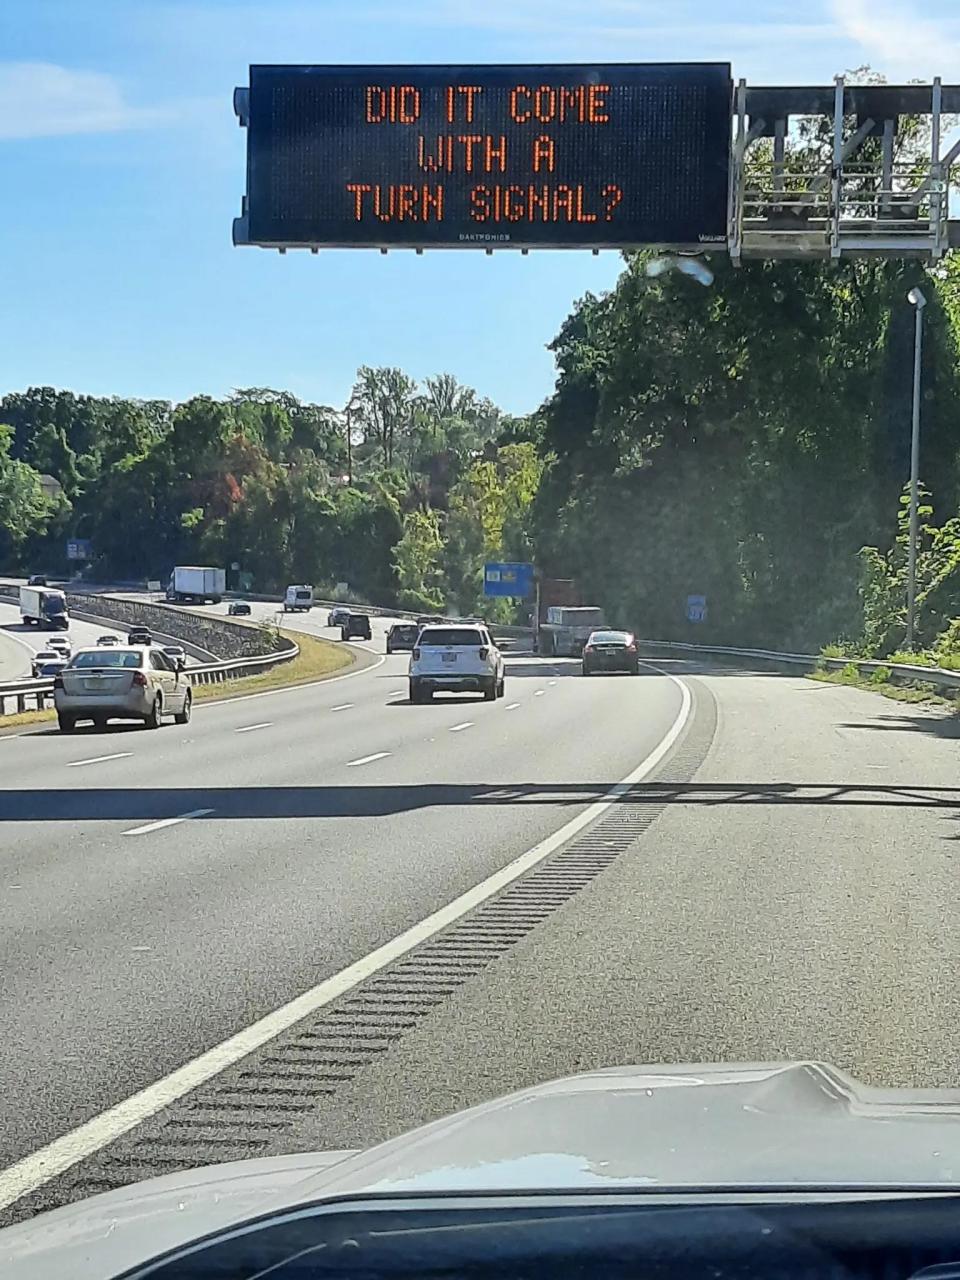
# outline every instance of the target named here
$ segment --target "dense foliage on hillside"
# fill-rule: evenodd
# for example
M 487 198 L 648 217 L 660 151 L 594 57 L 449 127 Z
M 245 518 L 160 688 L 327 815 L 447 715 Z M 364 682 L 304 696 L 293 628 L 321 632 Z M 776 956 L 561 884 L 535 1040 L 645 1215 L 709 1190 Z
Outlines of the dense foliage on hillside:
M 750 263 L 737 270 L 718 255 L 709 289 L 678 271 L 650 275 L 650 254 L 633 254 L 610 294 L 580 300 L 553 344 L 559 370 L 555 393 L 530 420 L 513 419 L 447 374 L 418 385 L 399 369 L 362 368 L 344 408 L 304 404 L 284 392 L 250 387 L 220 401 L 200 396 L 181 405 L 86 397 L 39 387 L 0 400 L 0 518 L 0 567 L 62 570 L 66 537 L 91 538 L 96 557 L 90 575 L 102 578 L 163 578 L 175 562 L 237 564 L 259 591 L 302 580 L 324 588 L 345 580 L 361 598 L 419 608 L 479 609 L 485 558 L 533 559 L 548 576 L 574 577 L 611 616 L 647 635 L 678 638 L 695 630 L 684 618 L 688 594 L 706 595 L 710 616 L 694 633 L 705 639 L 806 649 L 841 637 L 866 652 L 887 653 L 903 642 L 905 573 L 903 487 L 908 476 L 914 313 L 905 295 L 916 282 L 926 291 L 922 466 L 925 489 L 919 639 L 930 651 L 960 643 L 960 262 L 954 258 L 935 274 L 904 262 Z

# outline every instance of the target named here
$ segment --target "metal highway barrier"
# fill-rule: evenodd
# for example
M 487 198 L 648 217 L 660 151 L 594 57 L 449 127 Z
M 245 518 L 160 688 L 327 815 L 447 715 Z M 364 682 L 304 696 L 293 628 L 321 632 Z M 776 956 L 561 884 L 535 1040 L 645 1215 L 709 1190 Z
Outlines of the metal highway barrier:
M 778 667 L 807 672 L 818 670 L 838 671 L 853 665 L 863 677 L 881 672 L 893 683 L 918 682 L 951 691 L 960 690 L 960 671 L 880 660 L 824 657 L 819 655 L 799 654 L 721 646 L 697 645 L 680 642 L 639 640 L 642 649 L 699 656 L 737 659 L 750 664 L 764 663 Z

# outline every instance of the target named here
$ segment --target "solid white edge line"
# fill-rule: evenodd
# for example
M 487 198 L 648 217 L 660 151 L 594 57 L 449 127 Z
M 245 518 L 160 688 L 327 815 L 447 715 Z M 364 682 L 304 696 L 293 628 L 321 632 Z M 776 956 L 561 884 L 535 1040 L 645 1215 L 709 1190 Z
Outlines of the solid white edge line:
M 79 767 L 124 758 L 132 757 L 133 752 L 120 752 L 99 757 L 85 759 L 73 762 L 67 762 L 66 767 Z
M 158 820 L 142 826 L 124 831 L 120 834 L 127 836 L 135 836 L 149 833 L 176 825 L 188 820 L 209 815 L 215 811 L 211 808 L 202 808 L 169 818 Z
M 35 1190 L 239 1061 L 305 1018 L 313 1014 L 461 918 L 534 867 L 600 815 L 660 763 L 678 739 L 689 718 L 692 702 L 688 687 L 673 674 L 646 663 L 681 689 L 681 706 L 671 726 L 659 743 L 632 772 L 610 789 L 604 797 L 567 822 L 560 829 L 459 897 L 359 960 L 154 1083 L 22 1159 L 0 1171 L 0 1211 Z

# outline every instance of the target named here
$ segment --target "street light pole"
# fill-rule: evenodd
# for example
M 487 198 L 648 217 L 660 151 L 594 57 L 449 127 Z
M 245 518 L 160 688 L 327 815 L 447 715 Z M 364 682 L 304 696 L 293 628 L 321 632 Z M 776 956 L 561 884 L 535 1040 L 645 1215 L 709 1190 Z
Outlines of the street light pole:
M 923 311 L 926 305 L 925 297 L 919 288 L 913 287 L 908 294 L 908 299 L 915 308 L 915 325 L 910 484 L 908 565 L 907 576 L 907 611 L 906 650 L 913 650 L 915 631 L 917 574 L 919 478 L 921 384 L 923 325 Z

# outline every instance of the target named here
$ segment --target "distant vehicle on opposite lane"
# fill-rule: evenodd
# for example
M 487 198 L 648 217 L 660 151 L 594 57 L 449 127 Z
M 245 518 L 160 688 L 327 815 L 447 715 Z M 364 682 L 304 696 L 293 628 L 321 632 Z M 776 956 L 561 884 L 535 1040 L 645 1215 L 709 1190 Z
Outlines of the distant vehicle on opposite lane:
M 484 626 L 479 625 L 439 625 L 422 628 L 412 652 L 409 669 L 410 702 L 416 704 L 431 700 L 436 691 L 469 691 L 482 692 L 486 701 L 491 701 L 503 696 L 505 677 L 503 657 Z
M 56 677 L 66 668 L 68 660 L 61 655 L 54 659 L 50 659 L 45 661 L 37 667 L 35 674 L 35 678 L 42 679 L 48 679 Z
M 389 628 L 386 637 L 386 653 L 389 654 L 400 651 L 409 651 L 413 649 L 421 629 L 417 623 L 397 623 Z
M 349 615 L 350 611 L 349 607 L 345 606 L 335 606 L 328 612 L 327 623 L 327 627 L 341 627 L 345 618 Z
M 41 574 L 35 574 L 28 577 L 27 582 L 28 586 L 46 587 L 48 584 L 46 576 Z
M 251 607 L 248 603 L 240 601 L 232 601 L 228 607 L 228 616 L 250 616 L 252 612 Z
M 612 630 L 597 630 L 589 635 L 583 649 L 581 661 L 581 672 L 585 677 L 604 672 L 624 672 L 634 675 L 639 675 L 639 663 L 637 641 L 631 633 Z
M 140 720 L 149 728 L 160 728 L 163 716 L 172 714 L 177 724 L 187 724 L 191 718 L 192 696 L 190 682 L 182 667 L 159 649 L 140 646 L 109 648 L 98 646 L 79 650 L 54 678 L 54 702 L 61 731 L 71 732 L 79 720 L 91 720 L 100 727 L 112 719 Z
M 372 638 L 372 630 L 369 616 L 365 614 L 349 612 L 341 624 L 341 639 L 345 641 L 354 638 L 361 638 L 369 640 Z
M 283 612 L 291 612 L 308 611 L 312 608 L 314 601 L 314 593 L 311 585 L 288 585 L 284 594 Z
M 39 629 L 54 630 L 67 630 L 69 626 L 69 616 L 65 594 L 59 590 L 42 587 L 21 586 L 19 590 L 19 604 L 22 622 L 26 625 L 35 624 Z
M 63 660 L 63 655 L 52 649 L 52 648 L 36 651 L 31 660 L 31 674 L 33 678 L 37 678 L 41 667 L 48 662 L 54 661 Z

